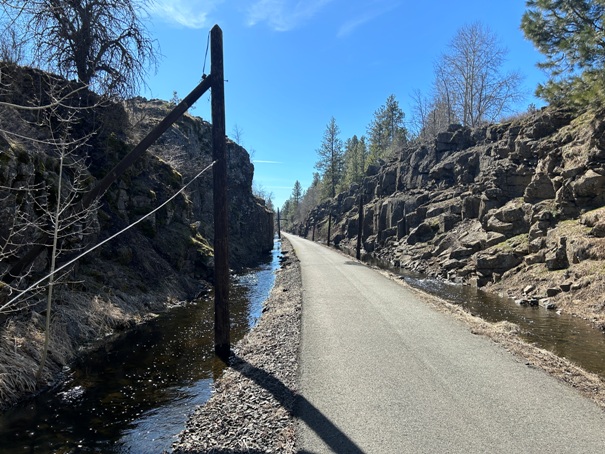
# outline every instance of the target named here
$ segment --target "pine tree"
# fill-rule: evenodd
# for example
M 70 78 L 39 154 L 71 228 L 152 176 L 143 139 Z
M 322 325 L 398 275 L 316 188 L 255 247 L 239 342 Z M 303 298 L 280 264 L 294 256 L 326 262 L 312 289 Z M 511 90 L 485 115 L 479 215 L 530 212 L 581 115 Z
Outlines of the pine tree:
M 590 104 L 603 104 L 605 100 L 605 81 L 603 75 L 605 68 L 605 0 L 576 0 L 572 1 L 550 0 L 527 0 L 528 9 L 523 16 L 521 27 L 525 34 L 546 57 L 546 61 L 538 65 L 550 72 L 550 79 L 547 84 L 538 86 L 537 94 L 549 102 L 556 103 L 564 101 L 575 103 L 580 106 Z
M 390 95 L 387 99 L 385 105 L 381 106 L 374 114 L 374 118 L 368 127 L 368 135 L 370 143 L 370 155 L 369 159 L 370 163 L 388 156 L 399 146 L 403 144 L 407 141 L 407 131 L 404 125 L 405 114 L 400 107 L 394 95 Z
M 339 136 L 340 130 L 336 123 L 334 117 L 332 117 L 325 130 L 321 146 L 317 151 L 319 159 L 314 167 L 319 170 L 324 181 L 328 192 L 328 196 L 335 197 L 337 188 L 343 176 L 344 162 L 344 153 L 342 147 L 342 142 Z
M 296 210 L 296 207 L 297 209 L 302 198 L 302 188 L 301 184 L 297 179 L 292 190 L 291 199 L 293 204 Z
M 364 174 L 367 158 L 367 147 L 363 136 L 359 140 L 355 134 L 354 136 L 346 141 L 344 157 L 345 165 L 345 172 L 343 180 L 343 185 L 348 186 L 353 183 L 360 183 Z

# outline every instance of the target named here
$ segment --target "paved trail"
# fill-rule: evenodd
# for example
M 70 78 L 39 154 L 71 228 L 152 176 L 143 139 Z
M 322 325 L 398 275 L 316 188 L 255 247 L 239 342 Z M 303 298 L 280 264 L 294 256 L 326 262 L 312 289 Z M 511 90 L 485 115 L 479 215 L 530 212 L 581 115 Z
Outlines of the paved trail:
M 303 302 L 301 356 L 301 398 L 298 406 L 300 453 L 601 453 L 605 452 L 605 416 L 597 406 L 571 389 L 540 371 L 530 368 L 487 339 L 472 334 L 458 322 L 420 302 L 401 286 L 376 272 L 318 244 L 288 235 L 301 262 L 303 285 Z

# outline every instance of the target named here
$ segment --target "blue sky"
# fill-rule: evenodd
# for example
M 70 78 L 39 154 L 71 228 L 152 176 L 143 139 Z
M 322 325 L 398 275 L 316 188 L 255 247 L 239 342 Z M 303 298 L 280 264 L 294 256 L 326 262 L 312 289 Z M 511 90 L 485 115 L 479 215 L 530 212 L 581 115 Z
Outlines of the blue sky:
M 523 112 L 531 102 L 541 104 L 532 96 L 536 85 L 545 80 L 545 75 L 534 66 L 542 57 L 524 37 L 518 26 L 526 6 L 524 0 L 463 0 L 457 1 L 411 0 L 156 0 L 151 10 L 150 32 L 159 42 L 163 56 L 157 73 L 148 78 L 149 89 L 144 95 L 151 98 L 170 99 L 174 90 L 183 98 L 199 81 L 202 73 L 208 33 L 214 24 L 220 24 L 224 35 L 227 132 L 231 135 L 236 125 L 242 132 L 242 144 L 251 152 L 255 167 L 255 182 L 268 192 L 272 192 L 276 206 L 281 206 L 290 195 L 296 179 L 307 189 L 310 183 L 325 127 L 333 115 L 341 131 L 341 139 L 364 135 L 374 113 L 393 93 L 410 121 L 412 110 L 412 94 L 416 89 L 428 94 L 431 88 L 434 61 L 444 52 L 455 33 L 461 26 L 479 21 L 488 26 L 500 39 L 509 52 L 506 70 L 518 70 L 523 74 L 527 99 L 516 107 Z M 193 114 L 210 120 L 210 97 L 206 96 L 197 103 Z M 206 72 L 211 72 L 207 61 Z

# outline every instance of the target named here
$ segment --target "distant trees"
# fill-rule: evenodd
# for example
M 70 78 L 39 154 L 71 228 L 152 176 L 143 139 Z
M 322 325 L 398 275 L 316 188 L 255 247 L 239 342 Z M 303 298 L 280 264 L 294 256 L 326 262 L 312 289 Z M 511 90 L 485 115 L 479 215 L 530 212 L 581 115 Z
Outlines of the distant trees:
M 273 200 L 274 196 L 273 192 L 267 190 L 261 185 L 257 181 L 253 180 L 252 188 L 252 192 L 254 196 L 264 201 L 266 206 L 270 209 L 274 210 Z
M 10 2 L 2 2 L 3 11 L 10 19 L 4 26 L 6 31 L 19 34 L 19 42 L 28 43 L 35 62 L 43 67 L 57 72 L 68 79 L 75 78 L 100 93 L 123 96 L 132 95 L 142 82 L 147 68 L 155 65 L 157 56 L 155 43 L 149 36 L 140 18 L 147 0 L 15 0 Z
M 373 119 L 368 127 L 369 153 L 369 163 L 374 162 L 391 154 L 396 147 L 404 144 L 407 140 L 407 131 L 404 125 L 405 114 L 400 107 L 394 95 L 390 95 L 387 99 L 384 105 L 375 111 Z
M 565 101 L 581 106 L 593 103 L 603 104 L 605 100 L 605 0 L 577 0 L 571 1 L 549 0 L 527 0 L 528 9 L 522 19 L 521 27 L 525 34 L 547 58 L 539 66 L 549 71 L 551 78 L 546 84 L 538 87 L 537 94 L 549 102 L 554 103 Z
M 317 151 L 318 157 L 315 167 L 320 173 L 327 191 L 328 196 L 333 197 L 336 195 L 336 190 L 343 176 L 344 164 L 344 155 L 341 138 L 339 138 L 340 130 L 333 116 L 326 127 L 320 147 Z
M 415 130 L 415 139 L 423 143 L 432 141 L 438 133 L 447 129 L 448 125 L 456 122 L 456 118 L 448 103 L 447 98 L 440 97 L 436 95 L 432 98 L 417 90 L 412 94 L 413 108 L 412 113 L 413 123 Z

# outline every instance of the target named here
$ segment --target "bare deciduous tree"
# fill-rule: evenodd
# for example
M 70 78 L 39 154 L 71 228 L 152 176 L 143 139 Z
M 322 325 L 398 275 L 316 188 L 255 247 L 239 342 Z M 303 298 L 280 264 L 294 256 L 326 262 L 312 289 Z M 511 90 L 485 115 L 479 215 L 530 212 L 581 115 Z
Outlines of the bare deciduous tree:
M 97 204 L 81 209 L 77 209 L 80 196 L 89 190 L 87 169 L 84 159 L 75 152 L 85 144 L 88 137 L 75 141 L 70 140 L 69 130 L 73 122 L 73 112 L 69 118 L 62 119 L 66 126 L 61 137 L 53 138 L 59 163 L 57 186 L 55 192 L 48 195 L 54 195 L 54 206 L 48 202 L 48 196 L 45 204 L 37 203 L 38 210 L 42 212 L 42 216 L 48 222 L 38 222 L 39 227 L 44 227 L 43 235 L 52 238 L 52 245 L 50 249 L 50 276 L 48 282 L 44 347 L 36 378 L 40 380 L 45 365 L 50 341 L 51 315 L 54 288 L 58 278 L 54 275 L 56 268 L 57 260 L 63 255 L 81 250 L 84 246 L 84 237 L 93 231 L 96 221 L 96 214 Z
M 449 124 L 455 123 L 458 121 L 451 110 L 450 105 L 447 98 L 440 97 L 436 97 L 431 98 L 422 94 L 420 91 L 415 91 L 411 97 L 414 103 L 413 110 L 413 121 L 416 139 L 424 144 L 429 143 L 433 140 L 438 133 L 446 130 Z
M 0 176 L 0 270 L 3 276 L 13 270 L 12 265 L 35 245 L 42 245 L 46 251 L 10 281 L 0 282 L 0 312 L 20 312 L 38 302 L 41 290 L 47 291 L 46 303 L 45 340 L 36 378 L 40 379 L 45 365 L 51 334 L 51 311 L 55 287 L 69 272 L 68 267 L 58 276 L 54 275 L 57 261 L 84 248 L 87 236 L 97 229 L 96 204 L 81 208 L 79 201 L 83 193 L 88 192 L 93 181 L 87 170 L 86 155 L 83 149 L 94 134 L 73 134 L 73 128 L 80 124 L 82 108 L 70 106 L 67 97 L 78 97 L 78 90 L 71 90 L 69 85 L 54 78 L 39 76 L 44 93 L 37 99 L 30 95 L 21 105 L 11 101 L 11 95 L 19 99 L 19 93 L 14 93 L 19 85 L 19 76 L 13 74 L 13 79 L 8 78 L 0 97 L 0 151 L 4 170 Z M 48 279 L 39 280 L 31 293 L 30 282 L 48 270 L 52 273 Z
M 496 121 L 502 117 L 515 102 L 521 99 L 520 85 L 522 80 L 520 73 L 513 71 L 505 74 L 502 69 L 508 51 L 499 44 L 497 37 L 490 29 L 480 23 L 473 23 L 459 29 L 450 44 L 448 52 L 442 55 L 436 66 L 435 98 L 446 103 L 448 113 L 455 115 L 456 119 L 466 126 L 473 127 L 487 121 Z
M 155 66 L 157 53 L 155 43 L 149 36 L 140 18 L 147 0 L 13 0 L 2 3 L 4 13 L 11 18 L 10 29 L 17 32 L 23 40 L 28 42 L 35 61 L 43 67 L 56 71 L 66 78 L 76 78 L 97 92 L 123 96 L 132 95 L 139 87 L 149 65 Z

